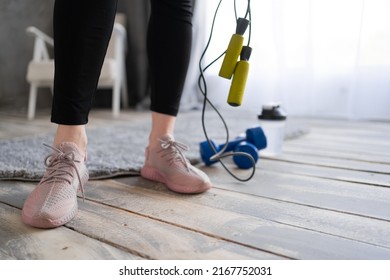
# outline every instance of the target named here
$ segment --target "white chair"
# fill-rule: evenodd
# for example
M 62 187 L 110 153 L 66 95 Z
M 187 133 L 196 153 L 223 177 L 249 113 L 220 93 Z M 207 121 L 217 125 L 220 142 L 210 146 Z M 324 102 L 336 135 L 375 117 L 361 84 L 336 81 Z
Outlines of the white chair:
M 111 38 L 103 65 L 101 70 L 101 74 L 99 79 L 98 88 L 112 88 L 112 113 L 115 118 L 119 115 L 121 98 L 125 109 L 128 103 L 127 96 L 127 81 L 125 61 L 125 56 L 127 49 L 125 23 L 125 16 L 117 13 Z M 34 36 L 35 40 L 32 60 L 28 63 L 26 79 L 30 84 L 27 118 L 31 121 L 35 116 L 38 88 L 41 87 L 48 87 L 53 88 L 54 74 L 54 60 L 50 58 L 47 46 L 54 46 L 53 39 L 35 27 L 31 26 L 26 29 L 27 33 Z

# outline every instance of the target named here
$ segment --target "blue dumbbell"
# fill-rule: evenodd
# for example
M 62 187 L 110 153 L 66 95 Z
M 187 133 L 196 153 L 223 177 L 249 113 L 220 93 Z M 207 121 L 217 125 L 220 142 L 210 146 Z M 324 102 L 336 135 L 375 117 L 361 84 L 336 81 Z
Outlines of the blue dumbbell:
M 238 137 L 233 140 L 228 142 L 225 152 L 233 151 L 241 143 L 245 141 L 245 144 L 250 144 L 258 150 L 263 149 L 267 146 L 267 143 L 265 135 L 261 127 L 256 127 L 250 128 L 246 130 L 246 137 Z M 218 161 L 209 160 L 216 153 L 220 152 L 225 145 L 226 144 L 217 145 L 215 141 L 211 140 L 210 141 L 216 152 L 214 152 L 207 141 L 201 142 L 200 145 L 200 151 L 201 157 L 204 163 L 208 166 L 213 164 Z M 252 150 L 251 153 L 255 153 Z M 239 149 L 243 149 L 242 147 Z M 238 166 L 240 165 L 236 163 Z
M 258 154 L 259 150 L 256 146 L 248 142 L 244 141 L 244 142 L 239 143 L 235 149 L 233 150 L 236 152 L 242 152 L 248 154 L 252 157 L 253 161 L 247 156 L 239 154 L 234 154 L 233 156 L 233 160 L 237 166 L 241 169 L 248 169 L 252 167 L 253 167 L 253 165 L 257 163 L 259 156 Z

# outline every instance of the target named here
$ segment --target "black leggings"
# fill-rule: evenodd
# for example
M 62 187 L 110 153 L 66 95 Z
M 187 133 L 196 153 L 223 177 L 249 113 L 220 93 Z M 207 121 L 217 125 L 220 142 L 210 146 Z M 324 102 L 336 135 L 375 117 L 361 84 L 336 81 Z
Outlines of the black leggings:
M 86 124 L 94 95 L 96 91 L 101 69 L 111 35 L 117 6 L 117 0 L 56 0 L 54 10 L 54 39 L 55 47 L 54 51 L 55 63 L 54 91 L 51 121 L 58 124 L 73 125 Z M 147 42 L 147 50 L 150 67 L 151 93 L 151 111 L 173 116 L 177 115 L 191 52 L 192 34 L 192 0 L 151 0 L 151 14 L 149 22 Z

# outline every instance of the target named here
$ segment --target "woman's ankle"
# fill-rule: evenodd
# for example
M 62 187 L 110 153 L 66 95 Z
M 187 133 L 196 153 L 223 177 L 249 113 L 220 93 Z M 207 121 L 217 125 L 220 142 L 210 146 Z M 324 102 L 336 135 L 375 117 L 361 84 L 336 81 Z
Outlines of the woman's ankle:
M 86 156 L 87 142 L 88 144 L 87 133 L 86 135 L 85 125 L 58 125 L 53 144 L 54 144 L 55 147 L 64 142 L 71 142 L 75 144 L 76 144 L 83 156 Z
M 149 135 L 149 146 L 156 147 L 159 143 L 159 138 L 166 135 L 173 137 L 176 118 L 175 116 L 172 116 L 155 112 L 152 112 L 152 128 Z

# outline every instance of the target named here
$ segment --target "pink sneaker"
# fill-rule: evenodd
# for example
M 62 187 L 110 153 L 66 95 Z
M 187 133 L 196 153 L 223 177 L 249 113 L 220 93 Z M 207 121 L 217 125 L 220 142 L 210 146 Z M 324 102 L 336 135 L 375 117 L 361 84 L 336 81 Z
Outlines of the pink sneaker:
M 84 198 L 84 191 L 83 186 L 87 183 L 89 176 L 87 168 L 85 164 L 85 159 L 79 151 L 75 143 L 65 142 L 56 147 L 50 147 L 55 151 L 45 158 L 46 171 L 40 182 L 27 198 L 24 204 L 22 212 L 22 218 L 23 222 L 29 225 L 40 228 L 52 228 L 60 226 L 72 220 L 76 213 L 78 208 L 77 199 L 77 193 L 79 188 L 81 190 Z
M 170 136 L 166 135 L 160 139 L 160 146 L 156 149 L 146 148 L 145 156 L 146 158 L 145 163 L 141 171 L 141 176 L 147 179 L 163 183 L 171 190 L 180 193 L 200 193 L 206 191 L 211 187 L 211 183 L 208 177 L 205 173 L 191 165 L 182 152 L 188 149 L 188 147 L 182 143 L 176 142 Z

